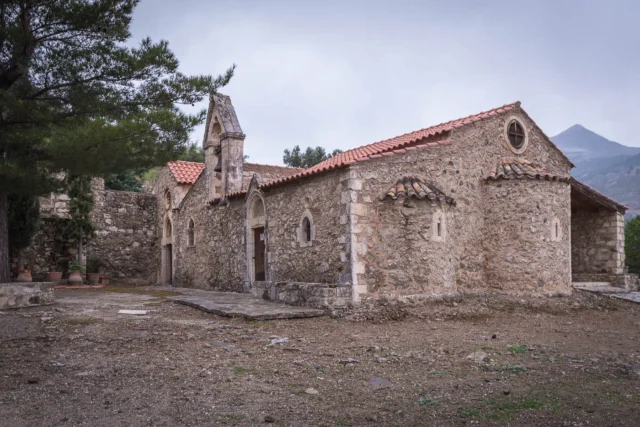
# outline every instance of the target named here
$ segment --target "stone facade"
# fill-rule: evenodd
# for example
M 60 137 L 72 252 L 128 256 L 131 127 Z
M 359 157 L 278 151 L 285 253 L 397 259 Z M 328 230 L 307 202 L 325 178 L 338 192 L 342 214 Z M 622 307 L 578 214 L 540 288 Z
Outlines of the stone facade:
M 232 174 L 225 165 L 237 163 L 242 147 L 238 140 L 227 164 L 222 142 L 226 127 L 237 130 L 230 135 L 245 141 L 229 98 L 212 99 L 203 144 L 209 155 L 203 174 L 188 187 L 180 184 L 165 170 L 154 189 L 158 199 L 158 229 L 163 230 L 169 217 L 172 229 L 171 237 L 159 235 L 159 246 L 171 248 L 171 256 L 158 254 L 165 266 L 159 270 L 160 283 L 171 279 L 176 285 L 249 292 L 287 303 L 324 304 L 312 298 L 325 297 L 326 289 L 336 289 L 329 299 L 351 293 L 352 304 L 371 297 L 441 296 L 459 293 L 493 291 L 534 294 L 570 293 L 572 260 L 580 247 L 593 245 L 576 233 L 571 214 L 583 215 L 584 203 L 574 204 L 573 183 L 570 179 L 571 163 L 517 104 L 416 132 L 415 141 L 409 140 L 411 134 L 348 152 L 308 170 L 243 163 L 241 178 L 236 167 Z M 592 243 L 608 255 L 607 271 L 614 274 L 621 266 L 622 235 L 616 225 L 599 224 L 600 232 L 615 239 L 615 245 L 603 240 Z M 506 130 L 516 120 L 526 134 L 517 148 Z M 182 202 L 168 206 L 159 195 L 187 190 Z M 608 211 L 619 209 L 613 201 L 596 195 L 590 202 Z M 421 191 L 420 183 L 433 186 L 434 191 Z M 235 190 L 226 194 L 219 194 L 226 186 Z M 383 197 L 396 182 L 390 197 Z
M 531 182 L 512 180 L 506 181 L 488 182 L 485 188 L 485 237 L 484 241 L 485 261 L 485 280 L 489 289 L 531 293 L 561 294 L 570 292 L 571 274 L 570 189 L 568 182 L 535 181 Z
M 596 273 L 622 278 L 624 259 L 622 216 L 624 207 L 570 178 L 571 164 L 517 103 L 345 152 L 307 170 L 242 162 L 245 137 L 229 97 L 212 96 L 203 142 L 206 163 L 172 162 L 161 171 L 150 196 L 99 190 L 94 217 L 100 233 L 88 249 L 114 268 L 112 275 L 152 277 L 156 283 L 249 293 L 276 301 L 330 308 L 359 302 L 364 298 L 435 297 L 460 293 L 496 291 L 517 294 L 565 294 L 571 292 L 572 272 L 576 275 Z M 47 209 L 65 211 L 64 199 L 51 199 Z M 509 133 L 514 122 L 523 134 Z

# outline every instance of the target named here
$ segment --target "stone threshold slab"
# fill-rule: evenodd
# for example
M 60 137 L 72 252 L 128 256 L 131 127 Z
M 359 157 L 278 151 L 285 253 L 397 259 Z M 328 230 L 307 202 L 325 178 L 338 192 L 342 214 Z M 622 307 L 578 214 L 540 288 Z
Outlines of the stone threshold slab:
M 266 320 L 300 318 L 307 318 L 323 316 L 325 313 L 321 310 L 303 307 L 295 307 L 259 299 L 248 294 L 214 292 L 210 292 L 211 295 L 202 296 L 186 295 L 171 297 L 169 299 L 177 303 L 190 306 L 206 312 L 226 317 L 240 317 L 249 320 Z
M 586 291 L 624 300 L 636 303 L 640 303 L 640 292 L 630 292 L 622 288 L 610 286 L 611 285 L 599 286 L 576 286 L 576 283 L 574 283 L 574 288 L 580 290 Z

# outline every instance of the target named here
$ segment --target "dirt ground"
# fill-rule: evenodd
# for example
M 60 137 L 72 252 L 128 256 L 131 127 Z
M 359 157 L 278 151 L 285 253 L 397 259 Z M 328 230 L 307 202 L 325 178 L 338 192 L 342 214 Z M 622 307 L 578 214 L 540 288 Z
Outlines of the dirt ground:
M 401 308 L 391 304 L 374 313 L 361 311 L 346 317 L 252 322 L 215 316 L 167 301 L 164 291 L 60 291 L 55 306 L 1 312 L 0 317 L 0 426 L 174 426 L 247 425 L 326 426 L 456 426 L 460 425 L 637 426 L 640 422 L 640 305 L 578 292 L 572 297 L 526 299 L 503 297 L 472 297 Z M 137 317 L 116 314 L 122 307 L 151 309 L 148 315 Z M 278 337 L 286 337 L 288 342 L 271 344 Z

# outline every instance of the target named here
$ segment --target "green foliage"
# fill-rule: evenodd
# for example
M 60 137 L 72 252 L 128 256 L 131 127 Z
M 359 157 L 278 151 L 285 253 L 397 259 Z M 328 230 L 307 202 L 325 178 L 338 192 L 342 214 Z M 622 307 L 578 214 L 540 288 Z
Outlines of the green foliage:
M 630 272 L 640 274 L 640 217 L 639 215 L 626 223 L 625 228 L 625 242 L 626 264 L 628 267 Z
M 178 160 L 181 160 L 193 162 L 204 163 L 205 159 L 204 155 L 204 151 L 200 145 L 196 143 L 192 143 L 185 146 L 182 151 L 178 156 Z
M 153 42 L 147 37 L 136 46 L 129 40 L 133 10 L 140 0 L 5 0 L 0 3 L 0 198 L 6 193 L 38 195 L 60 190 L 64 183 L 60 177 L 69 175 L 106 176 L 138 168 L 147 169 L 177 158 L 187 144 L 190 132 L 205 119 L 205 110 L 190 115 L 179 110 L 178 105 L 193 105 L 228 83 L 233 74 L 234 67 L 229 68 L 224 75 L 214 77 L 206 75 L 188 76 L 178 71 L 178 61 L 165 41 Z M 0 258 L 0 278 L 6 277 L 8 262 Z M 6 218 L 4 203 L 0 215 Z
M 133 169 L 116 174 L 109 175 L 105 180 L 105 189 L 123 191 L 140 192 L 142 188 L 143 184 L 142 174 L 146 171 L 137 169 Z
M 10 252 L 16 254 L 30 245 L 33 237 L 39 228 L 40 222 L 40 206 L 38 197 L 26 195 L 12 194 L 8 196 L 8 216 L 9 232 Z
M 0 4 L 0 108 L 0 188 L 14 192 L 38 194 L 58 189 L 61 183 L 55 177 L 57 172 L 63 171 L 77 175 L 105 176 L 139 167 L 148 168 L 176 158 L 185 147 L 191 130 L 204 120 L 205 111 L 187 115 L 176 107 L 180 104 L 193 105 L 228 82 L 234 72 L 232 67 L 222 76 L 186 76 L 178 71 L 178 61 L 170 50 L 166 41 L 154 42 L 146 38 L 135 48 L 128 41 L 132 13 L 139 0 L 6 0 Z
M 69 271 L 84 271 L 84 266 L 82 266 L 77 260 L 73 260 L 69 262 Z
M 508 347 L 508 349 L 509 351 L 516 354 L 521 354 L 527 351 L 528 347 L 525 345 L 512 345 Z
M 161 168 L 160 167 L 156 167 L 148 170 L 143 174 L 142 175 L 142 179 L 144 182 L 151 183 L 155 182 L 160 172 Z
M 69 214 L 70 218 L 65 232 L 68 237 L 76 239 L 84 243 L 94 235 L 94 227 L 91 221 L 90 215 L 94 204 L 94 200 L 91 185 L 91 178 L 87 176 L 73 176 L 69 178 L 68 195 L 70 199 L 69 206 Z
M 155 167 L 148 169 L 137 168 L 125 171 L 121 173 L 108 176 L 105 180 L 105 189 L 114 190 L 140 192 L 145 182 L 153 183 L 160 171 L 161 167 Z M 189 161 L 193 162 L 204 163 L 204 151 L 198 143 L 191 143 L 183 147 L 177 158 L 179 160 Z
M 283 161 L 287 166 L 302 168 L 309 168 L 342 152 L 342 150 L 336 149 L 331 154 L 327 153 L 325 149 L 319 146 L 315 148 L 308 147 L 303 153 L 297 144 L 291 151 L 287 149 L 284 150 Z
M 89 273 L 99 273 L 100 267 L 100 262 L 98 259 L 92 258 L 88 258 L 87 260 L 86 267 L 86 271 Z

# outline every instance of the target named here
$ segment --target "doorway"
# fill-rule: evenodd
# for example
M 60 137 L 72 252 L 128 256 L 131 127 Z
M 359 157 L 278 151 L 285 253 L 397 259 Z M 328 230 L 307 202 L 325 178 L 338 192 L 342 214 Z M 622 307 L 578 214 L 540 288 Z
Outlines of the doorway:
M 265 240 L 264 227 L 254 228 L 254 249 L 255 247 L 254 259 L 255 281 L 265 281 Z
M 165 219 L 162 242 L 161 261 L 161 267 L 160 282 L 164 285 L 173 285 L 173 236 L 171 219 L 167 216 Z
M 267 281 L 269 276 L 268 271 L 267 249 L 268 243 L 267 227 L 264 201 L 259 193 L 253 193 L 249 199 L 247 206 L 247 216 L 245 232 L 246 252 L 246 260 L 245 291 L 249 292 L 253 287 L 253 282 L 258 281 Z
M 168 285 L 172 285 L 172 280 L 173 274 L 172 267 L 173 263 L 172 254 L 172 244 L 168 244 L 164 246 L 165 250 L 165 276 L 163 282 Z

